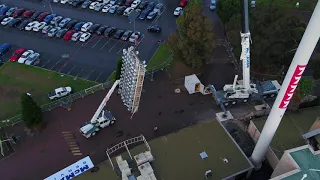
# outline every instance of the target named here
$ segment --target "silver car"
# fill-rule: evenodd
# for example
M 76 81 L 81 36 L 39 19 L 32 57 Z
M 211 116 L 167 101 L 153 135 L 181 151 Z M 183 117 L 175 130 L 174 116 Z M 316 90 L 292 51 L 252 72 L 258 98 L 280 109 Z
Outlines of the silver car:
M 57 16 L 53 18 L 50 22 L 50 24 L 54 24 L 57 23 L 57 24 L 64 18 L 61 16 Z
M 45 26 L 42 30 L 43 35 L 44 34 L 46 34 L 54 27 L 52 25 L 49 25 Z
M 33 53 L 35 54 L 31 54 L 30 57 L 29 55 L 25 62 L 26 65 L 38 65 L 40 62 L 40 54 L 38 53 Z
M 60 27 L 62 28 L 66 26 L 69 21 L 71 21 L 71 18 L 67 18 L 63 19 L 59 24 L 59 28 Z
M 59 27 L 54 27 L 56 28 L 52 28 L 47 34 L 48 37 L 54 37 L 56 33 L 60 30 L 62 29 Z

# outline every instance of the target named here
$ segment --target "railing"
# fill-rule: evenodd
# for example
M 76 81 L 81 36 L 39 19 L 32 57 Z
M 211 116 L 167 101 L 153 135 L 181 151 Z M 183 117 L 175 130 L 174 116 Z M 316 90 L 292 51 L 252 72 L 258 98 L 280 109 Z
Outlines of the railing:
M 146 71 L 145 77 L 149 77 L 151 81 L 153 81 L 153 77 L 154 73 L 155 73 L 161 70 L 162 71 L 171 63 L 172 59 L 173 52 L 172 54 L 171 52 L 171 54 L 166 61 L 161 64 L 154 67 Z
M 71 106 L 73 101 L 78 99 L 83 98 L 88 95 L 95 93 L 97 91 L 102 90 L 111 86 L 113 84 L 108 81 L 107 82 L 96 85 L 81 91 L 62 98 L 54 101 L 50 103 L 42 105 L 41 107 L 43 112 L 50 111 L 55 108 L 59 107 L 63 107 L 69 109 L 67 110 L 71 110 Z M 18 115 L 13 117 L 5 120 L 0 121 L 0 127 L 12 126 L 22 121 L 22 115 L 20 114 Z

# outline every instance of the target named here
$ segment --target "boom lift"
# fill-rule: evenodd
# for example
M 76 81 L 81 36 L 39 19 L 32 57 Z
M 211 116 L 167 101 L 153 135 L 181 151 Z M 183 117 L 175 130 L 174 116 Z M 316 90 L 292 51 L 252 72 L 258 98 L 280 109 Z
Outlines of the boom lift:
M 223 87 L 223 90 L 217 91 L 213 85 L 208 85 L 217 103 L 221 106 L 225 106 L 234 105 L 238 103 L 245 103 L 250 100 L 254 100 L 263 98 L 263 99 L 275 97 L 279 91 L 281 87 L 278 81 L 274 80 L 270 81 L 258 82 L 255 84 L 250 82 L 250 48 L 251 38 L 249 30 L 248 4 L 248 0 L 240 0 L 242 8 L 242 32 L 240 32 L 242 49 L 240 59 L 242 62 L 243 79 L 238 81 L 238 75 L 235 75 L 233 84 L 228 84 Z
M 106 105 L 111 96 L 115 89 L 118 85 L 120 81 L 121 80 L 116 80 L 115 82 L 105 97 L 102 101 L 100 105 L 97 110 L 93 116 L 91 120 L 81 127 L 80 128 L 79 130 L 82 134 L 84 136 L 87 138 L 89 138 L 93 136 L 102 128 L 112 125 L 116 120 L 116 119 L 112 114 L 110 111 L 104 110 L 104 108 Z

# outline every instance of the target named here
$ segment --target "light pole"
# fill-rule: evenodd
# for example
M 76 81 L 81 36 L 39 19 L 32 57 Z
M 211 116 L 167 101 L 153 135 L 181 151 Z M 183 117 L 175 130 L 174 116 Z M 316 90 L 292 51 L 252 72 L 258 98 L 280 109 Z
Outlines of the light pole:
M 51 4 L 51 2 L 52 1 L 48 0 L 49 7 L 52 15 L 53 14 L 54 14 Z M 54 24 L 55 22 L 55 27 L 58 27 L 57 22 L 55 19 Z

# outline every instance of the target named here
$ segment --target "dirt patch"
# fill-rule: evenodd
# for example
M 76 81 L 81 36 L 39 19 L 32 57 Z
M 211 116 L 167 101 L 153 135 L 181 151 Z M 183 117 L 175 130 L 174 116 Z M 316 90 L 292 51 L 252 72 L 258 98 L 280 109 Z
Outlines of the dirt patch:
M 188 75 L 200 73 L 200 70 L 194 69 L 193 69 L 190 67 L 189 67 L 180 61 L 175 63 L 173 68 L 169 72 L 171 76 L 172 79 L 179 79 L 183 78 Z

